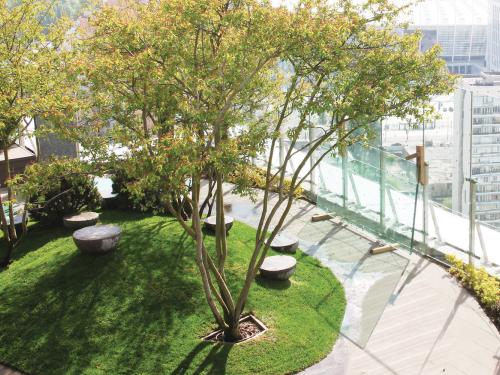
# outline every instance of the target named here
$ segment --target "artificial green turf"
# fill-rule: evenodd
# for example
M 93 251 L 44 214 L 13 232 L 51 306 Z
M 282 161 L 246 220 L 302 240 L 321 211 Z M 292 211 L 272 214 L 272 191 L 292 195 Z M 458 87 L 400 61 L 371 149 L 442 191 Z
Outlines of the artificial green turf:
M 245 310 L 251 311 L 269 327 L 269 331 L 255 340 L 234 346 L 201 342 L 200 337 L 214 329 L 213 319 L 206 305 L 194 260 L 194 247 L 176 222 L 169 218 L 142 215 L 128 212 L 111 211 L 102 214 L 102 223 L 119 223 L 123 230 L 120 246 L 114 252 L 99 256 L 80 255 L 73 242 L 70 231 L 61 228 L 48 230 L 35 225 L 19 249 L 10 268 L 0 273 L 0 361 L 34 374 L 190 374 L 194 373 L 231 374 L 277 374 L 294 372 L 309 366 L 326 356 L 336 340 L 344 312 L 345 299 L 342 287 L 329 270 L 321 266 L 318 261 L 299 252 L 297 270 L 290 283 L 257 280 L 252 289 Z M 236 222 L 229 236 L 229 259 L 227 275 L 235 287 L 240 286 L 254 238 L 254 229 Z M 209 246 L 213 247 L 213 237 L 207 236 Z

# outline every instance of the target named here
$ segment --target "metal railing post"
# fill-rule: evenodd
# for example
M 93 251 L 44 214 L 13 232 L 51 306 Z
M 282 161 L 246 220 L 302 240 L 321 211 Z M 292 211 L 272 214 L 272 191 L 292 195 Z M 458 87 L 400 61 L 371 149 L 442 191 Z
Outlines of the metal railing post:
M 345 208 L 347 207 L 348 193 L 348 162 L 347 160 L 348 156 L 346 151 L 346 154 L 341 156 L 342 166 L 342 189 L 343 207 Z
M 316 194 L 317 190 L 316 187 L 317 183 L 317 177 L 316 168 L 314 168 L 314 167 L 316 160 L 316 155 L 314 151 L 310 158 L 310 171 L 311 169 L 310 178 L 310 187 L 312 194 Z M 315 139 L 314 128 L 310 126 L 309 131 L 309 142 L 311 146 L 309 147 L 312 147 L 312 143 Z
M 285 154 L 285 134 L 281 131 L 280 130 L 279 145 L 279 161 L 280 165 L 278 166 L 282 166 L 284 164 Z
M 488 265 L 489 263 L 489 259 L 486 246 L 483 235 L 481 229 L 481 225 L 479 222 L 476 227 L 481 248 L 483 255 L 483 262 L 482 262 L 484 265 Z
M 425 184 L 422 186 L 423 204 L 423 240 L 424 250 L 427 254 L 428 250 L 427 246 L 428 232 L 428 213 L 429 201 L 428 186 L 429 185 Z M 425 162 L 424 167 L 425 180 L 428 181 L 429 171 L 429 164 Z
M 438 241 L 441 243 L 443 242 L 438 222 L 436 216 L 434 208 L 435 207 L 431 204 L 429 207 L 434 226 L 435 233 Z
M 385 229 L 385 196 L 386 186 L 385 165 L 384 148 L 381 146 L 379 150 L 380 156 L 380 161 L 379 165 L 380 169 L 380 177 L 379 181 L 380 189 L 380 210 L 379 223 L 383 232 Z
M 475 234 L 476 216 L 475 218 L 476 212 L 476 198 L 477 182 L 473 179 L 469 177 L 466 181 L 470 182 L 469 210 L 469 264 L 472 265 L 474 264 L 475 246 Z

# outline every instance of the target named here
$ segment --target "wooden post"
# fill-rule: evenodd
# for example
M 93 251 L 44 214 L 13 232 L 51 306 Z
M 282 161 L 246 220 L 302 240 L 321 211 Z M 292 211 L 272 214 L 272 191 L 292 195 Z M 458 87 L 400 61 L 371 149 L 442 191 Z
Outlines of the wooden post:
M 406 160 L 416 159 L 417 171 L 417 178 L 419 184 L 424 185 L 424 186 L 428 184 L 428 176 L 426 172 L 425 151 L 424 146 L 416 146 L 416 153 L 410 155 L 406 157 Z

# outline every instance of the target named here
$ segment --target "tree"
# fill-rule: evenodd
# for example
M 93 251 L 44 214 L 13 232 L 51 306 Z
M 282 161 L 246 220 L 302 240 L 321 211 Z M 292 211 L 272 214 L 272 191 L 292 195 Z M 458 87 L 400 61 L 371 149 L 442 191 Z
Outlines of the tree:
M 51 2 L 43 0 L 20 0 L 13 3 L 6 0 L 0 0 L 0 146 L 4 156 L 5 173 L 7 177 L 8 200 L 3 202 L 0 196 L 0 222 L 6 245 L 5 257 L 0 262 L 1 267 L 9 264 L 12 252 L 22 238 L 16 231 L 14 223 L 14 206 L 15 196 L 9 180 L 13 177 L 10 164 L 9 149 L 19 138 L 26 134 L 31 120 L 38 116 L 55 123 L 64 120 L 70 120 L 75 108 L 74 99 L 68 89 L 70 85 L 67 78 L 70 73 L 66 68 L 66 62 L 71 51 L 62 47 L 69 25 L 64 19 L 50 27 L 43 26 L 43 19 L 53 11 Z M 26 208 L 22 218 L 23 235 L 26 231 Z M 3 209 L 7 204 L 7 214 Z
M 372 124 L 387 116 L 423 118 L 432 115 L 431 96 L 450 90 L 451 77 L 447 74 L 436 47 L 421 54 L 418 47 L 419 35 L 401 35 L 396 33 L 397 17 L 401 10 L 386 0 L 371 0 L 361 5 L 351 0 L 327 1 L 302 1 L 292 9 L 272 7 L 268 2 L 255 0 L 162 0 L 148 3 L 131 2 L 121 8 L 104 8 L 91 18 L 92 33 L 85 36 L 81 47 L 86 85 L 95 108 L 88 120 L 100 129 L 111 121 L 112 125 L 107 134 L 117 142 L 127 147 L 128 157 L 123 161 L 129 173 L 138 179 L 129 188 L 140 196 L 142 189 L 153 186 L 168 192 L 172 198 L 164 203 L 196 244 L 196 259 L 207 302 L 219 327 L 225 331 L 225 340 L 232 341 L 240 339 L 239 322 L 252 284 L 274 238 L 280 230 L 293 202 L 295 192 L 322 160 L 331 153 L 342 153 L 351 144 L 367 141 L 373 134 Z M 253 251 L 239 290 L 231 290 L 224 266 L 231 250 L 227 248 L 225 225 L 223 184 L 228 174 L 238 172 L 237 192 L 250 193 L 250 179 L 245 176 L 246 167 L 256 155 L 266 155 L 264 199 Z M 217 227 L 214 253 L 206 248 L 202 228 L 203 203 L 206 199 L 203 188 L 206 175 L 213 176 Z M 290 148 L 281 157 L 279 168 L 273 168 L 274 150 L 283 134 L 290 139 Z M 291 158 L 300 153 L 304 156 L 286 185 L 285 180 Z M 318 134 L 305 145 L 297 146 L 300 134 L 312 129 Z M 186 221 L 182 208 L 171 203 L 187 201 L 193 209 L 190 221 Z M 271 204 L 270 185 L 278 186 L 278 199 Z M 322 127 L 312 120 L 319 117 L 326 121 Z

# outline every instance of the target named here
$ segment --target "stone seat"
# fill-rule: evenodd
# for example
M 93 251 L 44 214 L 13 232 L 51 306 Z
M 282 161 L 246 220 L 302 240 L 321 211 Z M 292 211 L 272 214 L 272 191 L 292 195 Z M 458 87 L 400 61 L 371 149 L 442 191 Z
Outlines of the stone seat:
M 99 217 L 99 214 L 95 212 L 83 212 L 75 214 L 68 215 L 63 218 L 63 222 L 65 227 L 71 229 L 78 229 L 90 226 L 96 225 Z
M 298 238 L 290 234 L 286 233 L 281 233 L 276 235 L 272 242 L 270 246 L 273 250 L 284 253 L 295 253 L 298 248 L 299 242 Z
M 212 232 L 216 232 L 216 216 L 210 216 L 204 220 L 204 227 L 208 230 Z M 230 232 L 229 231 L 233 225 L 234 221 L 234 218 L 230 216 L 226 216 L 224 217 L 225 221 L 226 232 Z
M 265 258 L 265 259 L 260 268 L 260 272 L 262 276 L 268 279 L 277 280 L 288 280 L 292 276 L 295 271 L 296 267 L 296 260 L 294 257 L 286 255 L 278 255 Z
M 114 225 L 96 225 L 94 226 L 89 226 L 78 230 L 73 233 L 73 239 L 80 251 L 87 253 L 105 253 L 115 248 L 119 241 L 121 233 L 121 227 Z

